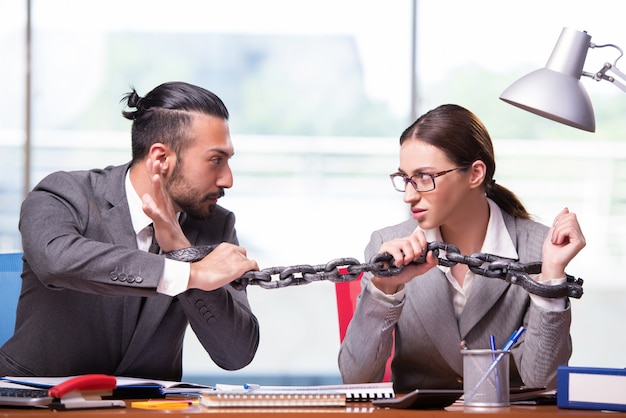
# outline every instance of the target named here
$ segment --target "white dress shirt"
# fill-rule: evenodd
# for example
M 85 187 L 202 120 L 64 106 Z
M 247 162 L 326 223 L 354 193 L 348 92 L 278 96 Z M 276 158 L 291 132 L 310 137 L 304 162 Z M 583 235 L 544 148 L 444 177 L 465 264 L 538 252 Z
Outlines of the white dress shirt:
M 142 206 L 142 200 L 134 188 L 127 172 L 125 180 L 125 189 L 133 228 L 136 235 L 138 248 L 144 251 L 148 251 L 152 240 L 152 219 L 147 216 L 143 211 Z M 188 263 L 169 259 L 165 259 L 164 269 L 157 288 L 157 292 L 171 296 L 175 296 L 187 290 L 190 273 L 190 264 Z

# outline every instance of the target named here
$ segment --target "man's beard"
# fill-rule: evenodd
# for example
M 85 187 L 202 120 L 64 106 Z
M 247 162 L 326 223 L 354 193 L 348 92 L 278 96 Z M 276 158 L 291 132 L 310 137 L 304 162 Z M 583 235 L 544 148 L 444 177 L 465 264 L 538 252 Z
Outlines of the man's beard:
M 201 196 L 201 193 L 192 186 L 189 183 L 182 173 L 182 169 L 181 165 L 177 165 L 174 170 L 169 180 L 164 184 L 167 192 L 176 205 L 180 207 L 182 211 L 189 215 L 206 221 L 211 218 L 216 205 L 212 204 L 207 207 L 204 203 L 209 200 L 223 197 L 225 194 L 224 188 L 218 188 L 218 191 Z

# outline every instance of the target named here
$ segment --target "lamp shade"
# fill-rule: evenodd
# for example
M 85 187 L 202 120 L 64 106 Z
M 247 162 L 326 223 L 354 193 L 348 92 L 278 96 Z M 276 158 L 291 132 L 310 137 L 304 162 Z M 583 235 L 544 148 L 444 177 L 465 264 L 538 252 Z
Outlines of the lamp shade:
M 543 117 L 577 128 L 591 132 L 595 132 L 595 120 L 593 108 L 589 97 L 580 80 L 591 38 L 587 33 L 564 28 L 545 68 L 534 71 L 516 81 L 501 94 L 500 99 L 508 103 Z

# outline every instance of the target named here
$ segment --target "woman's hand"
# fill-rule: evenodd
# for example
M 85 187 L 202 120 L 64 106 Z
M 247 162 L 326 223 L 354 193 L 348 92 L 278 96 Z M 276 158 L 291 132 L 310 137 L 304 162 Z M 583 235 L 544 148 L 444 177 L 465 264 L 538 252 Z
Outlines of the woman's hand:
M 542 252 L 542 279 L 552 279 L 565 277 L 565 268 L 568 264 L 586 245 L 586 241 L 579 224 L 576 215 L 565 208 L 557 215 L 551 228 L 548 233 L 543 245 Z
M 372 277 L 371 281 L 380 290 L 387 294 L 391 294 L 395 293 L 403 288 L 404 284 L 410 281 L 417 276 L 425 273 L 433 267 L 437 265 L 438 261 L 430 250 L 427 254 L 425 263 L 416 264 L 412 262 L 423 255 L 427 248 L 428 243 L 422 230 L 417 230 L 407 237 L 395 239 L 382 244 L 378 253 L 388 253 L 393 257 L 394 263 L 397 267 L 404 266 L 402 272 L 395 276 L 387 277 Z

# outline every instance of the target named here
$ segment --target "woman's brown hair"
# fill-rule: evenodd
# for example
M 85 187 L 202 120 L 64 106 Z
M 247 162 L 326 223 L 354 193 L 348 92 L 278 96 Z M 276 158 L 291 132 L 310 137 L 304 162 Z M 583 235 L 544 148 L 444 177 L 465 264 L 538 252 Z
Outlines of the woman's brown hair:
M 486 128 L 477 116 L 470 111 L 460 106 L 452 104 L 444 104 L 423 114 L 400 135 L 400 146 L 409 139 L 418 140 L 434 146 L 443 151 L 447 157 L 459 167 L 467 167 L 477 160 L 483 161 L 486 166 L 486 172 L 483 185 L 487 197 L 493 200 L 503 210 L 515 217 L 526 219 L 531 217 L 517 196 L 508 189 L 496 183 L 494 177 L 496 165 L 492 141 Z

